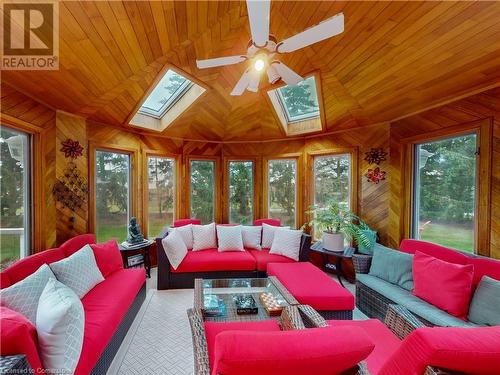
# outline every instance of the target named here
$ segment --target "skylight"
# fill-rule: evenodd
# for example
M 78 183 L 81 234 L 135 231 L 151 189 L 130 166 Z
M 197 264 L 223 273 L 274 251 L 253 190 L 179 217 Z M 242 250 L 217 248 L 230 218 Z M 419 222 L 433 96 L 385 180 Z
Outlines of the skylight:
M 176 101 L 184 95 L 192 84 L 192 82 L 178 74 L 172 70 L 169 69 L 143 103 L 138 112 L 147 115 L 160 119 Z
M 314 76 L 310 76 L 296 85 L 287 85 L 277 89 L 279 99 L 285 111 L 288 122 L 293 122 L 318 117 L 320 113 Z

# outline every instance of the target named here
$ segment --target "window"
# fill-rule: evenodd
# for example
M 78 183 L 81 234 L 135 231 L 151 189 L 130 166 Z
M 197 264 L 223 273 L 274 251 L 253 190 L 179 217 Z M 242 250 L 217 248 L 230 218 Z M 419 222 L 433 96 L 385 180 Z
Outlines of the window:
M 129 154 L 118 152 L 96 150 L 95 161 L 96 181 L 95 185 L 96 191 L 95 197 L 96 211 L 95 231 L 98 243 L 115 237 L 120 241 L 127 239 L 128 225 L 130 217 L 130 177 L 131 159 Z
M 295 85 L 287 85 L 277 89 L 281 107 L 285 110 L 286 116 L 288 122 L 293 122 L 318 117 L 319 115 L 319 107 L 316 88 L 315 78 L 312 76 L 307 78 Z
M 254 178 L 253 174 L 254 170 L 252 161 L 229 161 L 228 165 L 229 173 L 229 223 L 235 223 L 249 225 L 253 224 L 253 206 L 254 184 Z
M 0 132 L 0 236 L 1 268 L 5 267 L 13 261 L 17 260 L 29 254 L 30 244 L 31 215 L 30 208 L 31 193 L 30 189 L 31 185 L 31 142 L 29 134 L 1 126 Z
M 295 220 L 297 168 L 297 163 L 296 159 L 279 159 L 268 161 L 268 215 L 272 218 L 277 218 L 281 220 L 282 225 L 294 228 L 296 224 Z
M 415 144 L 413 203 L 413 237 L 445 246 L 467 251 L 474 252 L 475 244 L 475 228 L 477 156 L 477 134 L 470 134 L 431 142 Z
M 319 207 L 326 207 L 330 200 L 350 208 L 350 154 L 340 155 L 316 156 L 314 159 L 314 204 Z
M 163 157 L 148 157 L 148 237 L 153 238 L 159 234 L 162 228 L 168 225 L 173 225 L 175 214 L 175 159 Z
M 214 221 L 215 215 L 214 209 L 215 203 L 215 161 L 211 160 L 191 160 L 190 165 L 190 206 L 191 218 L 199 219 L 205 224 Z

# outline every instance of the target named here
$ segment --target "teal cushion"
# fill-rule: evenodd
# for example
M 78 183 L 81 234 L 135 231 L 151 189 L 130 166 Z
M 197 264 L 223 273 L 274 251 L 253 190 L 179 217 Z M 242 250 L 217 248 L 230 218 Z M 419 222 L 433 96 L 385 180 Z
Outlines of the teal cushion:
M 483 276 L 475 292 L 470 305 L 468 318 L 470 321 L 481 325 L 496 326 L 500 325 L 500 281 L 491 278 L 487 276 Z
M 377 233 L 378 232 L 368 229 L 364 230 L 361 230 L 366 236 L 370 241 L 370 246 L 368 247 L 363 246 L 363 244 L 359 243 L 358 245 L 358 249 L 359 253 L 368 255 L 372 255 L 373 253 L 373 249 L 376 243 Z
M 413 278 L 412 271 L 413 255 L 390 249 L 377 243 L 374 248 L 374 252 L 369 275 L 376 276 L 388 282 L 398 285 L 407 290 L 413 290 Z
M 443 310 L 418 298 L 409 291 L 398 286 L 385 281 L 377 277 L 366 274 L 357 274 L 356 279 L 360 282 L 386 297 L 395 303 L 403 306 L 416 315 L 437 326 L 450 327 L 476 327 L 479 325 L 462 320 L 449 314 Z

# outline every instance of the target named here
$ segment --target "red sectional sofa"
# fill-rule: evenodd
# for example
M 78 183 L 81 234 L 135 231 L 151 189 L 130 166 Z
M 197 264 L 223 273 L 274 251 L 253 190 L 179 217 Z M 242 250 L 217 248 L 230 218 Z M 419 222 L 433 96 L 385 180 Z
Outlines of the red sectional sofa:
M 112 262 L 114 269 L 110 269 L 109 259 L 101 259 L 96 255 L 97 264 L 106 279 L 97 285 L 82 298 L 85 316 L 85 321 L 83 345 L 79 362 L 75 371 L 75 375 L 105 374 L 143 302 L 146 294 L 145 273 L 143 269 L 123 269 L 121 262 Z M 50 249 L 24 258 L 15 263 L 0 274 L 1 288 L 5 288 L 23 279 L 34 272 L 45 263 L 49 264 L 60 260 L 69 256 L 87 244 L 95 244 L 95 237 L 92 233 L 73 237 L 58 248 Z M 25 330 L 28 334 L 21 336 L 8 336 L 7 333 L 16 333 L 11 329 L 17 329 L 27 322 L 5 320 L 6 315 L 2 313 L 2 355 L 26 354 L 33 369 L 40 371 L 40 359 L 36 351 L 32 349 L 29 353 L 7 352 L 11 348 L 36 348 L 36 332 L 30 336 L 28 332 L 33 332 L 33 325 Z M 121 255 L 116 253 L 115 260 L 120 259 Z
M 283 256 L 269 253 L 269 249 L 256 250 L 248 249 L 243 252 L 220 252 L 216 249 L 211 249 L 194 252 L 190 251 L 176 270 L 171 267 L 161 241 L 168 235 L 168 226 L 160 234 L 156 239 L 157 245 L 157 257 L 158 261 L 157 284 L 157 289 L 194 288 L 194 278 L 247 278 L 266 277 L 267 263 L 288 263 L 296 261 Z M 299 261 L 308 261 L 311 239 L 309 235 L 302 234 Z M 190 224 L 200 224 L 200 220 L 192 219 L 183 219 L 174 221 L 174 228 Z M 280 226 L 280 221 L 275 219 L 260 219 L 254 221 L 254 225 L 261 225 L 265 223 L 276 226 Z

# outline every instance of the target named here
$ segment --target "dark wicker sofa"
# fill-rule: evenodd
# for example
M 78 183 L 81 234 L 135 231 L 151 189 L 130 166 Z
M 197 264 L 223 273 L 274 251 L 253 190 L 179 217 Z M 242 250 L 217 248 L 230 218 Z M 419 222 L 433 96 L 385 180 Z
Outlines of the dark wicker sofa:
M 268 273 L 256 270 L 240 271 L 233 271 L 227 270 L 203 272 L 171 272 L 171 266 L 162 244 L 162 240 L 168 235 L 168 227 L 165 227 L 156 239 L 157 247 L 157 259 L 158 263 L 157 274 L 157 290 L 169 289 L 194 288 L 194 280 L 198 278 L 205 279 L 228 278 L 251 278 L 266 277 Z M 309 261 L 309 251 L 311 242 L 311 238 L 308 234 L 303 234 L 301 240 L 299 261 Z

